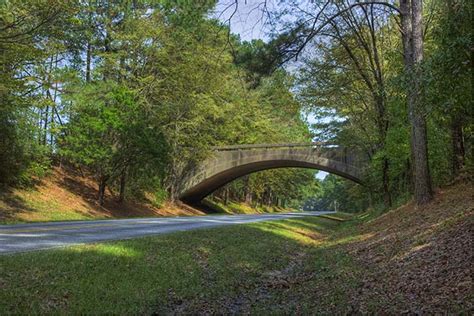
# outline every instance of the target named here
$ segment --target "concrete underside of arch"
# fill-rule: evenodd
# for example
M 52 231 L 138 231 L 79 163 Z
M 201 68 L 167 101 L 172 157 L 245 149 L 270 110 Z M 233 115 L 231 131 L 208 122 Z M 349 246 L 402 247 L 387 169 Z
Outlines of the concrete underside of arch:
M 240 151 L 233 151 L 219 152 L 205 162 L 198 168 L 184 181 L 180 196 L 181 200 L 189 204 L 197 203 L 210 194 L 219 188 L 232 181 L 240 177 L 259 171 L 278 168 L 310 168 L 324 171 L 338 175 L 358 183 L 362 183 L 359 169 L 353 165 L 348 163 L 348 156 L 341 157 L 341 150 L 337 149 L 318 150 L 313 148 L 308 149 L 271 149 Z M 354 160 L 349 156 L 349 161 Z

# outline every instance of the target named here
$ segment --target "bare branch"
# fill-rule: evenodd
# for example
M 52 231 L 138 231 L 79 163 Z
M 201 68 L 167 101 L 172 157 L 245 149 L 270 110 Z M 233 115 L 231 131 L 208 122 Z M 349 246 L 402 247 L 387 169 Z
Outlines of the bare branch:
M 327 1 L 314 20 L 313 26 L 312 26 L 311 31 L 307 36 L 305 40 L 296 51 L 283 60 L 280 65 L 285 63 L 294 58 L 297 59 L 307 44 L 318 34 L 327 26 L 331 24 L 335 19 L 356 7 L 360 7 L 368 5 L 381 5 L 385 6 L 394 11 L 400 14 L 400 10 L 395 6 L 387 2 L 383 1 L 372 1 L 360 2 L 354 3 L 339 11 L 330 17 L 320 25 L 316 28 L 315 28 L 318 20 L 322 12 L 326 8 L 330 1 Z

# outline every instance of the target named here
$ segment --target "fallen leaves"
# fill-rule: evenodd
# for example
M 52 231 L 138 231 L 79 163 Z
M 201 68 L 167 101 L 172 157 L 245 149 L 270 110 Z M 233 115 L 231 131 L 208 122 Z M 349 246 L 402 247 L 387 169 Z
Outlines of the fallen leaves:
M 400 313 L 438 313 L 472 311 L 474 307 L 472 292 L 472 245 L 474 206 L 472 187 L 464 184 L 450 189 L 438 195 L 434 203 L 414 210 L 414 206 L 410 204 L 389 213 L 361 227 L 363 233 L 374 233 L 373 237 L 346 245 L 346 248 L 364 268 L 367 275 L 364 288 L 358 295 L 353 295 L 353 301 L 360 305 L 363 312 L 374 311 L 373 307 L 367 306 L 367 302 L 375 299 L 374 292 L 386 293 L 375 305 L 377 311 Z

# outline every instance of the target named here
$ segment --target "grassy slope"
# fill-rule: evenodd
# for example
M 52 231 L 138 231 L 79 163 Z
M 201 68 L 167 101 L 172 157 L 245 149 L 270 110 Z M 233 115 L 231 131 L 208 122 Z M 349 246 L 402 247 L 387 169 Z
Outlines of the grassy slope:
M 469 313 L 473 309 L 472 280 L 470 273 L 472 254 L 473 186 L 459 185 L 440 193 L 432 204 L 416 210 L 412 205 L 407 205 L 377 218 L 367 214 L 355 219 L 343 222 L 326 218 L 308 218 L 241 225 L 116 242 L 79 246 L 62 249 L 0 257 L 0 311 L 13 313 L 36 312 L 113 313 L 241 313 L 250 312 L 299 313 L 400 312 L 432 313 L 449 311 Z
M 11 223 L 46 221 L 99 219 L 137 217 L 170 216 L 182 216 L 205 215 L 203 211 L 182 205 L 176 205 L 168 203 L 158 208 L 151 203 L 151 198 L 139 201 L 127 201 L 123 203 L 117 203 L 113 192 L 106 191 L 106 204 L 101 208 L 96 202 L 97 185 L 91 178 L 69 169 L 59 168 L 54 168 L 49 176 L 44 178 L 31 188 L 25 189 L 13 189 L 7 192 L 0 192 L 0 224 Z M 278 211 L 265 209 L 255 209 L 233 203 L 231 207 L 225 207 L 220 209 L 222 213 L 233 214 Z
M 149 200 L 137 201 L 127 201 L 123 203 L 116 203 L 117 198 L 109 189 L 106 193 L 106 204 L 102 207 L 96 203 L 97 186 L 91 177 L 81 174 L 76 170 L 54 167 L 50 175 L 39 181 L 33 187 L 24 189 L 13 189 L 7 192 L 0 193 L 0 223 L 34 222 L 41 221 L 74 220 L 136 217 L 155 216 L 200 215 L 205 214 L 195 209 L 179 207 L 167 204 L 160 208 L 153 206 Z

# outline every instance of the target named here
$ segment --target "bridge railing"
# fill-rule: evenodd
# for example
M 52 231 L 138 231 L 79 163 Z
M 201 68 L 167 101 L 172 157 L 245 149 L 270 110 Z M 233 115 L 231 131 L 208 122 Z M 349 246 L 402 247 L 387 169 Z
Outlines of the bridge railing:
M 217 146 L 211 147 L 216 152 L 231 151 L 242 150 L 265 149 L 301 148 L 326 149 L 330 149 L 332 152 L 332 159 L 348 164 L 355 166 L 362 166 L 367 164 L 367 158 L 362 155 L 359 150 L 352 148 L 342 147 L 334 143 L 326 142 L 313 142 L 311 143 L 295 143 L 273 144 L 245 144 L 237 145 Z
M 286 148 L 309 147 L 337 147 L 337 145 L 332 143 L 320 142 L 314 142 L 312 143 L 296 143 L 274 144 L 248 144 L 238 145 L 216 146 L 212 147 L 213 150 L 218 151 L 227 151 L 243 149 L 245 150 L 252 149 L 256 149 L 279 148 Z

